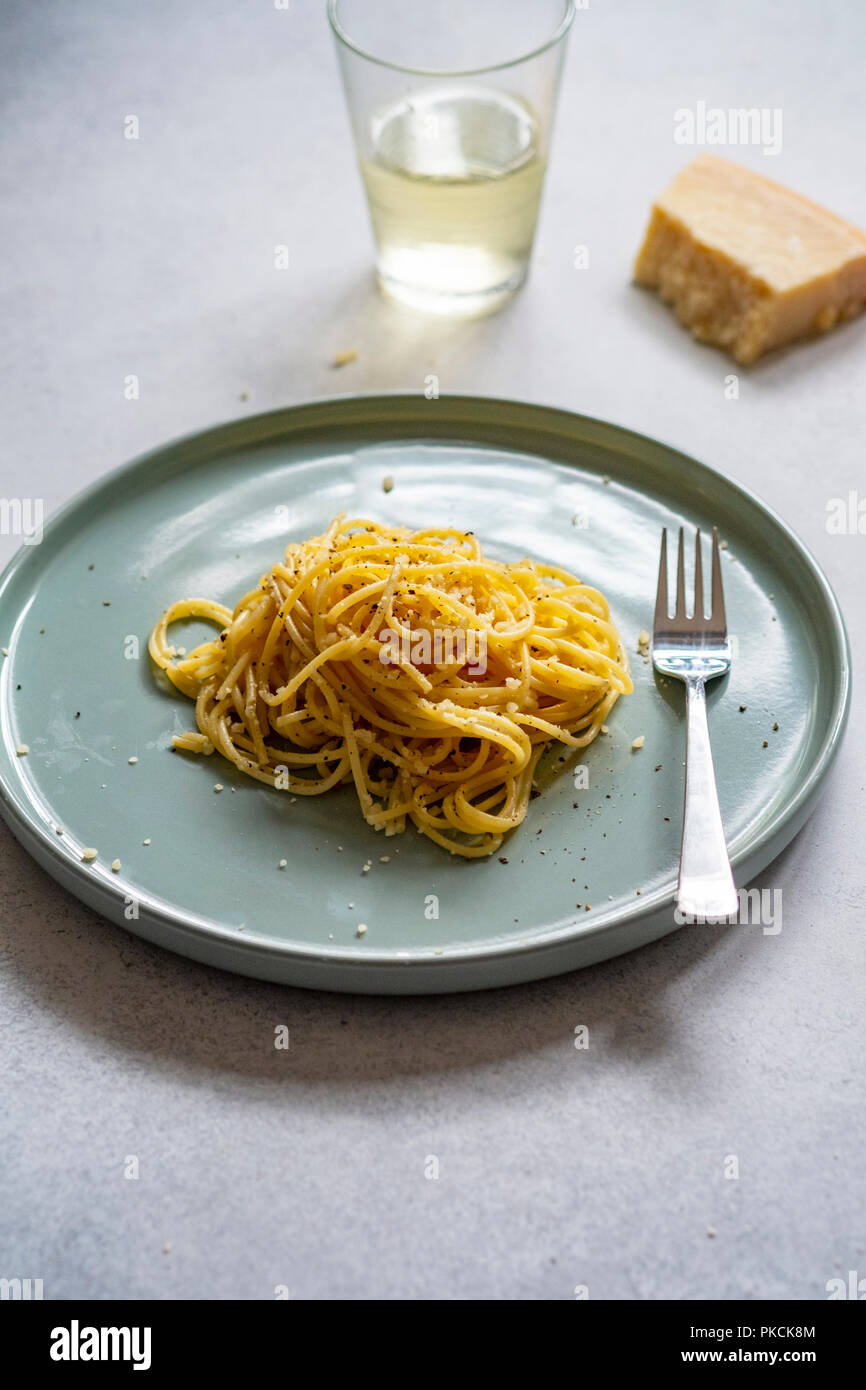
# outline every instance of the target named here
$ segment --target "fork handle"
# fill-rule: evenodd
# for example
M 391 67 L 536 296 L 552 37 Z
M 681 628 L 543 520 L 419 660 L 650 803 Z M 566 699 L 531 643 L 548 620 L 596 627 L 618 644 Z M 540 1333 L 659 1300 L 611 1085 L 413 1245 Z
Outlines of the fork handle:
M 736 916 L 739 903 L 728 856 L 718 799 L 707 718 L 705 684 L 702 678 L 686 679 L 687 742 L 683 832 L 677 896 L 678 910 L 685 916 L 709 919 Z

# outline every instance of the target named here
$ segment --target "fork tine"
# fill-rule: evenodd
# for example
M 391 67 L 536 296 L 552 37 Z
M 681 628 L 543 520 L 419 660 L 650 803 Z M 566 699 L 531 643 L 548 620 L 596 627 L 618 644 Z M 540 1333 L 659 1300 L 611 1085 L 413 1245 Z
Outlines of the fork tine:
M 712 593 L 711 616 L 714 627 L 726 633 L 727 628 L 725 607 L 721 572 L 718 530 L 714 526 L 712 536 Z
M 674 615 L 675 619 L 685 619 L 686 614 L 685 597 L 684 550 L 684 528 L 680 527 L 679 532 L 675 610 Z
M 668 621 L 668 586 L 667 563 L 667 529 L 663 528 L 662 530 L 656 601 L 654 617 L 654 629 L 658 632 Z
M 696 532 L 695 554 L 694 590 L 695 594 L 694 601 L 693 619 L 696 624 L 704 622 L 704 594 L 702 568 L 701 532 L 699 527 Z

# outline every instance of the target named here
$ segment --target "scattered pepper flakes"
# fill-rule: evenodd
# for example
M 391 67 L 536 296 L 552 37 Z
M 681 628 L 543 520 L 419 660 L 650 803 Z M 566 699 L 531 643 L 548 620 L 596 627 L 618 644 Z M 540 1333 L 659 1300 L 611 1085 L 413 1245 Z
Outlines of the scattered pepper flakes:
M 508 865 L 508 858 L 504 856 L 499 856 L 499 862 L 504 865 Z
M 747 708 L 745 705 L 740 705 L 739 708 L 739 712 L 745 712 Z
M 354 349 L 346 349 L 337 352 L 333 357 L 331 365 L 335 368 L 340 368 L 356 360 L 358 356 L 358 351 Z
M 662 764 L 659 764 L 655 766 L 654 771 L 657 772 L 662 769 Z
M 778 722 L 774 722 L 773 726 L 772 727 L 774 732 L 779 730 L 779 726 L 780 727 Z
M 767 748 L 769 745 L 767 740 L 764 740 L 762 744 L 762 748 Z
M 98 855 L 98 849 L 91 847 L 85 847 L 82 852 L 81 858 L 84 861 L 90 862 L 96 859 Z

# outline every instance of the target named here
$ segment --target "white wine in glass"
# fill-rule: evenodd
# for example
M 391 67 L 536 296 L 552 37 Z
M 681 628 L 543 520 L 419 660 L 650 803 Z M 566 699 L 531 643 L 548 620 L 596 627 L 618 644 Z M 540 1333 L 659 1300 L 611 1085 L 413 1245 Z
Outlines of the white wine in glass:
M 433 89 L 415 94 L 383 112 L 374 122 L 371 154 L 360 162 L 378 249 L 378 273 L 384 289 L 404 302 L 432 313 L 473 315 L 498 307 L 523 281 L 534 236 L 546 162 L 538 152 L 536 118 L 521 98 L 482 89 Z
M 328 0 L 351 122 L 377 247 L 376 269 L 380 285 L 389 296 L 428 314 L 474 316 L 501 307 L 526 279 L 538 215 L 566 41 L 576 8 L 570 0 L 422 0 Z

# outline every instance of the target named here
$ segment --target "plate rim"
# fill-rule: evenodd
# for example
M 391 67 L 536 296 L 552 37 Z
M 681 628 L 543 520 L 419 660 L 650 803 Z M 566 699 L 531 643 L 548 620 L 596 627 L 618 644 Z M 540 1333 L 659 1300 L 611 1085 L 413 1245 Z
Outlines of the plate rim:
M 327 434 L 329 426 L 370 425 L 369 412 L 381 411 L 388 424 L 413 426 L 423 434 L 425 410 L 432 425 L 436 418 L 457 437 L 462 423 L 446 412 L 450 404 L 479 430 L 487 423 L 503 429 L 515 413 L 519 427 L 549 438 L 556 423 L 556 434 L 575 442 L 574 423 L 663 451 L 670 459 L 735 495 L 767 518 L 787 539 L 819 591 L 829 623 L 827 633 L 833 650 L 832 677 L 836 696 L 824 736 L 792 798 L 779 806 L 757 835 L 749 836 L 732 857 L 732 867 L 757 856 L 793 823 L 788 843 L 809 813 L 842 742 L 851 705 L 852 669 L 850 642 L 841 608 L 828 578 L 812 551 L 780 514 L 748 486 L 661 439 L 608 420 L 540 402 L 454 392 L 432 402 L 415 390 L 328 395 L 221 422 L 173 437 L 112 468 L 72 495 L 44 522 L 43 539 L 52 537 L 89 504 L 164 455 L 195 448 L 182 467 L 195 467 L 242 442 L 251 447 L 302 433 Z M 625 923 L 635 926 L 674 906 L 674 894 L 660 887 L 632 905 L 601 912 L 585 925 L 576 916 L 555 920 L 528 935 L 443 947 L 440 955 L 430 947 L 403 952 L 371 950 L 367 944 L 309 944 L 275 939 L 252 930 L 241 932 L 211 918 L 180 909 L 146 890 L 135 893 L 142 910 L 163 926 L 206 942 L 220 942 L 237 954 L 360 971 L 445 969 L 540 954 L 569 944 L 589 942 Z M 61 884 L 90 907 L 101 898 L 105 905 L 95 909 L 117 922 L 109 909 L 125 896 L 90 865 L 79 864 L 28 810 L 6 772 L 14 765 L 6 739 L 0 738 L 0 813 L 19 842 Z M 23 568 L 38 564 L 38 548 L 21 545 L 0 574 L 0 608 Z M 118 923 L 136 934 L 139 923 Z M 12 632 L 21 614 L 16 613 L 9 627 Z M 569 460 L 550 460 L 571 467 Z M 765 862 L 781 851 L 781 843 Z M 393 416 L 395 406 L 406 412 Z

